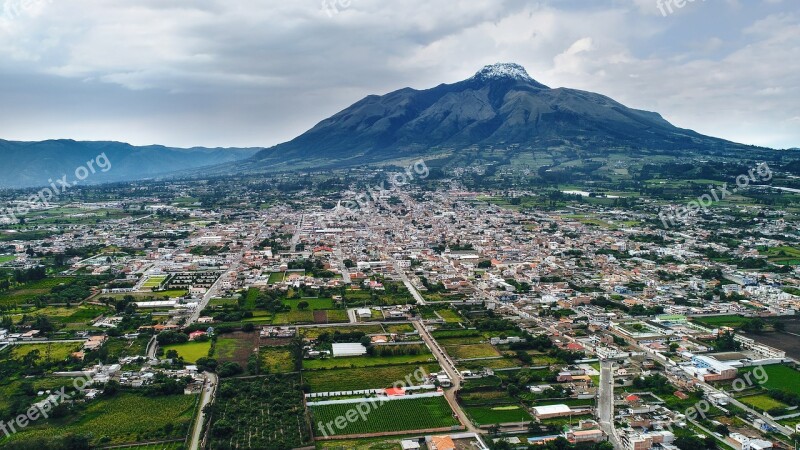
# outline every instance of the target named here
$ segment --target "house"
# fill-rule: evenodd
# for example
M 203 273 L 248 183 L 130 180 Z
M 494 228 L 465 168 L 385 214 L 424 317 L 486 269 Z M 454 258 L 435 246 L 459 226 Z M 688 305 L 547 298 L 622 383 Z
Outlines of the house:
M 189 340 L 192 341 L 196 340 L 198 338 L 203 336 L 207 336 L 207 333 L 203 331 L 198 331 L 195 331 L 189 334 Z
M 360 308 L 356 310 L 356 314 L 358 318 L 365 319 L 369 319 L 372 317 L 371 310 L 368 308 Z
M 569 406 L 562 404 L 556 404 L 554 405 L 537 406 L 533 408 L 534 415 L 540 420 L 544 419 L 567 416 L 573 413 Z
M 430 450 L 456 450 L 455 444 L 453 440 L 450 436 L 431 436 L 429 441 L 428 446 Z

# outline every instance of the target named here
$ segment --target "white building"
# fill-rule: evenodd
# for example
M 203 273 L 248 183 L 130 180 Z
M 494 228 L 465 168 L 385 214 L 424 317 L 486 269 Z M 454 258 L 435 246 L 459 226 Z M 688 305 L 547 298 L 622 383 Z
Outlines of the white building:
M 333 357 L 342 357 L 361 356 L 366 354 L 367 350 L 365 346 L 360 343 L 333 343 L 332 346 L 333 353 Z

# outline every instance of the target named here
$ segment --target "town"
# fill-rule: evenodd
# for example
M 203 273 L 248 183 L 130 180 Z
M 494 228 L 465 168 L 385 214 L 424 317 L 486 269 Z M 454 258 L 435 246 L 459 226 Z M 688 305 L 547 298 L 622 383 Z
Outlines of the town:
M 732 448 L 737 450 L 792 448 L 800 425 L 798 371 L 800 321 L 794 319 L 800 300 L 798 228 L 781 209 L 752 202 L 767 194 L 759 187 L 675 225 L 663 223 L 656 212 L 665 202 L 657 196 L 625 191 L 526 189 L 486 190 L 433 172 L 428 180 L 424 176 L 359 195 L 392 173 L 366 170 L 339 174 L 310 173 L 295 186 L 290 175 L 238 183 L 231 180 L 145 182 L 79 189 L 58 204 L 36 208 L 2 231 L 0 410 L 5 421 L 0 446 L 11 448 L 58 448 L 66 442 L 91 448 L 291 448 L 514 449 L 518 448 L 673 449 Z

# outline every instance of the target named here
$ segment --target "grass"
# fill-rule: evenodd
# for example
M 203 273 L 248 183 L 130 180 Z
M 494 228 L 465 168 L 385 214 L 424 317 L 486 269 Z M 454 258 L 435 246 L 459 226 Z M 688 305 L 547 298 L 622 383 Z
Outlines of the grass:
M 458 360 L 463 359 L 468 359 L 490 357 L 495 357 L 500 355 L 498 351 L 490 344 L 471 344 L 467 345 L 444 345 L 445 349 L 451 357 Z
M 762 385 L 763 388 L 780 390 L 798 395 L 800 395 L 800 386 L 797 382 L 800 372 L 788 366 L 779 364 L 761 366 L 767 375 L 766 380 Z M 740 369 L 740 375 L 746 372 L 751 372 L 755 370 L 754 368 Z M 754 376 L 750 378 L 756 382 L 760 379 Z
M 435 311 L 448 323 L 459 323 L 463 322 L 463 318 L 459 314 L 454 311 L 450 309 L 443 309 Z
M 501 406 L 473 406 L 465 408 L 466 413 L 470 416 L 473 421 L 479 425 L 484 425 L 517 422 L 531 422 L 533 418 L 530 413 L 519 405 L 503 405 Z
M 768 260 L 773 263 L 783 265 L 800 265 L 800 249 L 788 246 L 784 246 L 780 247 L 777 247 L 765 249 L 759 249 L 760 253 L 767 256 Z
M 68 342 L 66 343 L 53 343 L 19 344 L 12 347 L 11 357 L 15 359 L 20 360 L 33 351 L 38 351 L 41 361 L 47 360 L 48 346 L 49 346 L 50 357 L 48 358 L 52 361 L 62 361 L 70 357 L 72 353 L 80 349 L 81 344 L 76 342 Z
M 234 361 L 238 360 L 237 356 L 244 352 L 251 351 L 254 349 L 252 342 L 244 339 L 228 338 L 218 338 L 215 348 L 214 358 L 221 362 L 221 363 Z
M 142 395 L 125 393 L 109 399 L 102 399 L 91 402 L 82 413 L 57 421 L 37 421 L 18 433 L 12 436 L 12 440 L 31 438 L 46 438 L 70 434 L 83 435 L 92 434 L 94 444 L 101 442 L 105 445 L 131 443 L 159 439 L 183 438 L 186 434 L 195 409 L 196 396 L 169 396 L 147 397 Z M 173 426 L 172 432 L 165 432 L 164 428 L 167 423 Z
M 764 411 L 768 411 L 775 408 L 786 408 L 787 405 L 777 400 L 773 399 L 767 395 L 757 395 L 753 396 L 749 396 L 743 397 L 738 398 L 738 400 L 759 410 Z
M 304 360 L 303 365 L 304 370 L 332 369 L 337 368 L 357 368 L 407 364 L 432 362 L 434 359 L 433 355 L 428 353 L 417 355 L 408 355 L 385 357 L 361 356 L 357 357 Z
M 14 261 L 16 258 L 16 256 L 12 255 L 0 255 L 0 264 L 4 264 L 8 262 Z
M 405 383 L 406 377 L 414 385 L 421 384 L 416 380 L 415 373 L 421 367 L 427 374 L 437 372 L 441 369 L 438 364 L 406 364 L 400 365 L 378 367 L 308 371 L 304 372 L 304 379 L 311 386 L 312 392 L 332 392 L 356 390 L 388 388 L 398 382 Z
M 262 347 L 260 350 L 260 356 L 264 370 L 270 373 L 285 373 L 294 371 L 295 368 L 293 355 L 289 348 L 285 347 Z
M 341 430 L 332 425 L 328 434 L 337 436 L 356 435 L 371 433 L 416 430 L 451 427 L 458 424 L 444 396 L 387 401 L 382 404 L 365 402 L 360 403 L 327 405 L 310 407 L 313 417 L 313 429 L 318 433 L 320 423 L 325 424 L 335 422 L 338 417 L 344 417 L 349 411 L 357 408 L 370 411 L 362 417 L 356 416 L 355 420 L 347 423 Z
M 282 272 L 272 272 L 274 273 L 270 273 L 268 281 L 269 284 L 274 284 L 282 282 L 284 279 L 284 273 Z
M 750 319 L 737 315 L 724 315 L 720 316 L 694 317 L 691 321 L 713 328 L 724 326 L 734 328 L 738 328 L 749 322 Z
M 367 334 L 376 334 L 385 332 L 380 325 L 374 324 L 367 324 L 369 325 L 347 326 L 323 327 L 316 327 L 300 328 L 300 334 L 304 337 L 310 339 L 315 339 L 322 334 L 325 333 L 334 334 L 337 330 L 341 333 L 360 332 Z
M 411 333 L 415 332 L 414 326 L 408 323 L 403 323 L 401 324 L 389 324 L 384 326 L 386 332 L 389 333 L 400 334 L 407 333 Z
M 195 363 L 199 358 L 207 357 L 211 348 L 211 341 L 205 342 L 192 342 L 181 344 L 170 345 L 163 347 L 165 354 L 170 350 L 176 350 L 179 356 L 189 363 Z
M 166 280 L 167 276 L 162 275 L 160 276 L 153 276 L 148 278 L 142 285 L 145 288 L 154 288 L 159 286 Z
M 39 296 L 49 294 L 52 288 L 60 285 L 70 283 L 76 279 L 73 277 L 58 277 L 56 278 L 49 278 L 29 283 L 11 290 L 0 294 L 0 304 L 5 305 L 30 303 Z

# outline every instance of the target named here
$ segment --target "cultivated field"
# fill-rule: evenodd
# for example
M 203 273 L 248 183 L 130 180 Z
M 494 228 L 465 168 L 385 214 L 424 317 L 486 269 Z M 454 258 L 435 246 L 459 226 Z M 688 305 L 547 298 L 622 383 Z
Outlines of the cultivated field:
M 195 363 L 199 358 L 208 357 L 211 346 L 211 341 L 206 342 L 192 342 L 181 344 L 168 345 L 163 347 L 165 355 L 170 350 L 176 350 L 179 356 L 183 358 L 186 363 Z
M 438 364 L 406 364 L 392 366 L 361 368 L 306 371 L 303 374 L 304 379 L 311 387 L 313 392 L 333 392 L 354 390 L 387 388 L 399 381 L 405 382 L 407 376 L 414 385 L 419 385 L 414 376 L 415 372 L 422 366 L 426 374 L 437 372 L 441 369 Z
M 382 404 L 378 403 L 373 407 L 371 403 L 362 406 L 362 411 L 368 407 L 372 410 L 363 421 L 360 417 L 355 421 L 349 423 L 341 430 L 333 426 L 333 435 L 341 436 L 385 432 L 431 429 L 449 427 L 459 425 L 458 421 L 453 418 L 453 414 L 444 396 L 423 398 L 387 401 Z M 326 424 L 346 415 L 348 411 L 358 407 L 357 403 L 316 406 L 311 407 L 314 433 L 319 433 L 319 423 Z

